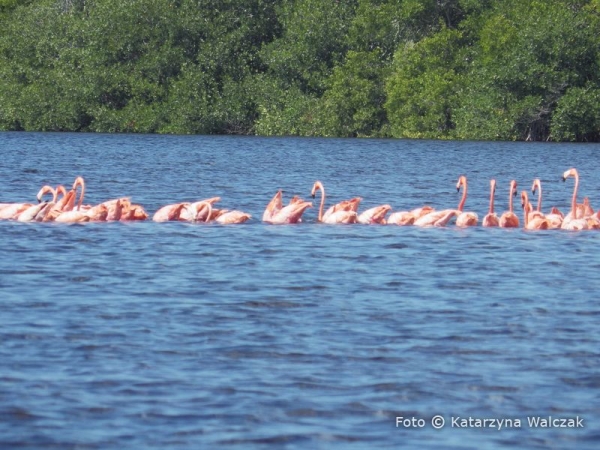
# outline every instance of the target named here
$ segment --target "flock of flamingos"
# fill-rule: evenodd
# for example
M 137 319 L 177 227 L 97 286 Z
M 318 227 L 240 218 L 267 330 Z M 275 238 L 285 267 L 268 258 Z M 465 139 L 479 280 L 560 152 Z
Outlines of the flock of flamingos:
M 38 203 L 0 203 L 0 219 L 27 222 L 78 222 L 146 220 L 149 216 L 141 205 L 134 204 L 126 197 L 106 201 L 97 205 L 84 205 L 85 183 L 82 177 L 77 177 L 70 191 L 60 184 L 57 188 L 43 186 L 37 195 Z M 373 224 L 410 225 L 423 227 L 446 226 L 454 217 L 456 226 L 461 227 L 477 226 L 479 222 L 478 214 L 464 210 L 467 197 L 467 178 L 460 175 L 456 187 L 458 192 L 463 187 L 462 198 L 457 208 L 438 210 L 426 205 L 409 211 L 393 212 L 386 218 L 392 207 L 386 204 L 374 207 L 359 214 L 357 210 L 362 199 L 357 197 L 337 203 L 323 212 L 325 203 L 325 190 L 320 180 L 314 183 L 311 194 L 314 199 L 317 191 L 321 190 L 321 199 L 318 214 L 318 222 L 333 224 L 348 224 L 352 223 Z M 538 193 L 537 209 L 532 207 L 526 191 L 521 191 L 521 205 L 523 209 L 523 229 L 560 229 L 571 230 L 600 229 L 600 211 L 594 213 L 586 197 L 581 205 L 577 203 L 579 177 L 576 169 L 572 168 L 563 173 L 563 181 L 572 176 L 575 180 L 570 212 L 565 216 L 555 207 L 547 214 L 542 213 L 541 207 L 542 195 L 540 179 L 533 180 L 532 193 Z M 214 197 L 196 202 L 181 202 L 163 206 L 153 215 L 152 220 L 159 222 L 171 221 L 214 222 L 225 224 L 243 223 L 252 217 L 243 211 L 220 209 L 214 206 L 221 198 Z M 280 189 L 267 205 L 262 218 L 265 223 L 286 224 L 301 222 L 303 213 L 313 205 L 297 196 L 293 197 L 285 207 Z M 513 197 L 517 195 L 517 183 L 513 179 L 510 183 L 509 196 L 509 210 L 498 217 L 494 211 L 494 202 L 496 183 L 492 178 L 490 182 L 490 197 L 489 210 L 480 224 L 485 227 L 496 227 L 515 228 L 520 227 L 520 220 L 513 210 Z M 42 201 L 47 194 L 52 194 L 52 201 Z

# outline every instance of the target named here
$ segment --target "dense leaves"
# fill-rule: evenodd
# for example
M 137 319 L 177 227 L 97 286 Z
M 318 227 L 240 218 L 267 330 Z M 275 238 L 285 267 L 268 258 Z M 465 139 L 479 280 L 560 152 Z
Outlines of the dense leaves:
M 265 0 L 0 0 L 0 130 L 22 130 L 233 134 L 468 139 L 600 141 L 600 0 L 585 0 Z

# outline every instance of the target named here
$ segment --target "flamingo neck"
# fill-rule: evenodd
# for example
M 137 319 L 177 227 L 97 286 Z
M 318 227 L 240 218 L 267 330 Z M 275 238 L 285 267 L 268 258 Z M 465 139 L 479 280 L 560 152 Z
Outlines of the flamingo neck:
M 512 213 L 513 213 L 513 197 L 514 189 L 513 184 L 511 184 L 509 192 L 509 212 Z
M 494 187 L 493 184 L 491 188 L 490 201 L 489 214 L 493 214 L 494 212 Z
M 212 204 L 209 202 L 203 202 L 203 204 L 207 205 L 208 209 L 208 212 L 206 217 L 205 222 L 209 222 L 211 218 L 212 212 Z
M 323 217 L 323 213 L 325 201 L 325 193 L 324 188 L 321 184 L 317 187 L 320 189 L 321 193 L 321 199 L 318 216 L 318 221 L 321 222 Z
M 574 176 L 575 178 L 575 182 L 573 194 L 571 207 L 572 217 L 574 220 L 576 217 L 576 213 L 577 205 L 576 200 L 578 188 L 579 180 L 578 174 L 576 172 Z
M 542 191 L 541 184 L 538 183 L 537 188 L 538 186 L 539 191 L 538 196 L 537 211 L 540 212 L 541 212 L 542 200 Z
M 529 203 L 528 198 L 525 192 L 523 191 L 522 199 L 523 201 L 524 221 L 524 228 L 527 228 L 528 222 L 529 217 L 528 216 Z
M 464 185 L 464 189 L 462 198 L 458 206 L 458 210 L 462 212 L 466 201 L 467 193 L 467 184 L 465 181 Z
M 81 193 L 80 198 L 78 204 L 78 210 L 82 210 L 81 209 L 83 203 L 85 190 L 85 186 L 84 182 L 81 182 Z

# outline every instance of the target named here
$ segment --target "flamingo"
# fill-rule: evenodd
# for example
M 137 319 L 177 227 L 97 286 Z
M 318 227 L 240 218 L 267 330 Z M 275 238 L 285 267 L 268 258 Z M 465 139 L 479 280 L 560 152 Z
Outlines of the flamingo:
M 533 209 L 531 203 L 529 202 L 528 195 L 526 191 L 522 191 L 521 196 L 522 204 L 524 212 L 524 229 L 529 230 L 545 230 L 549 228 L 549 223 L 547 219 L 540 213 L 535 210 L 532 215 L 531 209 Z
M 63 209 L 63 211 L 77 210 L 78 211 L 82 209 L 85 192 L 85 182 L 82 176 L 78 176 L 75 180 L 72 187 L 71 192 L 73 193 L 67 204 Z M 81 186 L 81 191 L 79 201 L 75 207 L 77 188 Z
M 413 215 L 411 211 L 398 211 L 391 214 L 387 220 L 387 224 L 394 225 L 405 226 L 414 224 L 416 219 L 415 215 Z
M 237 224 L 244 223 L 252 217 L 251 215 L 241 211 L 235 210 L 231 211 L 228 211 L 216 218 L 216 222 L 222 224 Z
M 313 198 L 315 198 L 317 189 L 321 191 L 321 199 L 317 221 L 319 222 L 331 224 L 341 224 L 356 223 L 358 218 L 356 211 L 361 200 L 361 198 L 357 197 L 350 200 L 341 202 L 331 207 L 323 214 L 325 199 L 325 191 L 323 185 L 320 181 L 316 181 L 312 188 L 311 194 Z
M 488 214 L 483 218 L 482 225 L 485 227 L 499 227 L 499 219 L 494 210 L 494 198 L 496 186 L 496 182 L 495 179 L 490 179 L 490 204 Z
M 35 221 L 37 216 L 41 212 L 46 210 L 50 204 L 49 202 L 43 202 L 31 206 L 19 214 L 16 221 L 25 222 Z
M 564 172 L 563 177 L 563 182 L 565 182 L 567 178 L 571 177 L 571 176 L 575 178 L 575 183 L 572 197 L 571 206 L 571 210 L 563 220 L 561 227 L 561 229 L 576 231 L 584 230 L 589 228 L 588 223 L 585 219 L 581 218 L 577 218 L 577 205 L 576 201 L 577 193 L 579 182 L 579 176 L 577 171 L 574 167 Z
M 412 225 L 415 221 L 421 217 L 434 211 L 435 210 L 431 206 L 425 205 L 425 206 L 408 211 L 398 211 L 391 214 L 387 220 L 387 224 L 392 224 L 401 226 Z
M 282 201 L 282 191 L 278 190 L 277 192 L 268 204 L 263 214 L 262 220 L 265 222 L 270 222 L 275 213 L 281 210 L 283 206 Z
M 9 219 L 9 220 L 13 219 L 17 219 L 21 213 L 22 213 L 32 206 L 34 205 L 30 203 L 11 203 L 13 204 L 8 204 L 3 207 L 0 211 L 0 219 L 4 220 Z
M 559 213 L 557 209 L 553 207 L 550 213 L 545 215 L 545 217 L 548 221 L 549 229 L 553 229 L 560 228 L 563 220 L 563 215 Z M 538 195 L 538 199 L 536 212 L 541 214 L 542 202 L 542 190 L 541 183 L 540 179 L 536 178 L 533 182 L 532 187 L 532 194 L 535 194 L 537 189 Z
M 216 203 L 220 201 L 221 197 L 213 197 L 211 198 L 202 200 L 191 203 L 186 203 L 185 208 L 181 212 L 177 220 L 186 221 L 211 221 L 213 213 L 221 211 L 211 207 Z M 207 208 L 209 204 L 211 208 Z
M 69 210 L 71 211 L 65 211 L 59 214 L 54 220 L 55 222 L 64 223 L 86 222 L 90 222 L 90 217 L 83 211 Z
M 385 224 L 385 215 L 391 210 L 391 206 L 389 204 L 385 204 L 371 208 L 365 211 L 359 215 L 357 219 L 358 223 L 365 224 Z
M 288 205 L 284 207 L 275 213 L 267 222 L 274 224 L 286 224 L 297 223 L 301 220 L 301 216 L 307 208 L 312 207 L 312 202 L 301 201 L 303 202 L 293 203 Z
M 460 192 L 460 187 L 464 186 L 463 196 L 458 206 L 458 211 L 460 212 L 456 220 L 456 225 L 460 227 L 464 227 L 473 226 L 477 225 L 478 217 L 476 213 L 472 212 L 463 212 L 464 205 L 466 201 L 467 195 L 467 179 L 464 175 L 459 177 L 456 187 L 458 192 Z
M 127 206 L 127 210 L 122 212 L 120 220 L 123 221 L 144 221 L 149 217 L 148 214 L 142 206 L 137 204 L 132 204 L 128 202 Z
M 588 217 L 594 215 L 594 211 L 592 208 L 588 197 L 584 197 L 583 202 L 583 204 L 579 205 L 578 206 L 578 210 L 581 209 L 583 213 L 582 217 Z
M 445 209 L 447 210 L 434 211 L 419 218 L 415 220 L 413 224 L 420 227 L 441 227 L 446 226 L 450 219 L 459 215 L 460 211 L 452 209 Z
M 509 211 L 503 213 L 500 218 L 499 222 L 499 226 L 503 228 L 515 228 L 519 227 L 519 220 L 513 210 L 513 196 L 516 196 L 517 190 L 517 184 L 515 180 L 511 180 L 510 184 L 509 195 Z
M 42 201 L 43 196 L 47 194 L 52 194 L 53 197 L 52 202 L 56 203 L 57 199 L 57 190 L 52 187 L 48 185 L 44 185 L 39 191 L 36 197 L 39 203 L 43 202 Z M 64 186 L 63 189 L 64 191 Z
M 128 197 L 124 197 L 116 199 L 110 200 L 101 203 L 108 208 L 107 221 L 123 221 L 146 220 L 149 216 L 141 205 L 134 204 L 133 205 Z
M 153 216 L 152 220 L 156 222 L 175 221 L 179 219 L 181 212 L 189 203 L 178 203 L 166 205 L 158 209 Z
M 189 221 L 196 222 L 200 222 L 207 223 L 211 220 L 212 210 L 212 204 L 220 200 L 220 197 L 200 201 L 187 205 L 185 209 L 188 209 L 191 213 Z

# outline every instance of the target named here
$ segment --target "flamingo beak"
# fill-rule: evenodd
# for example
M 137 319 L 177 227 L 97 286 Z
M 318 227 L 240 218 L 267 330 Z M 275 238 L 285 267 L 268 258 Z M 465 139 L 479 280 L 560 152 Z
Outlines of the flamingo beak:
M 563 182 L 566 182 L 566 177 L 563 176 L 562 179 Z

